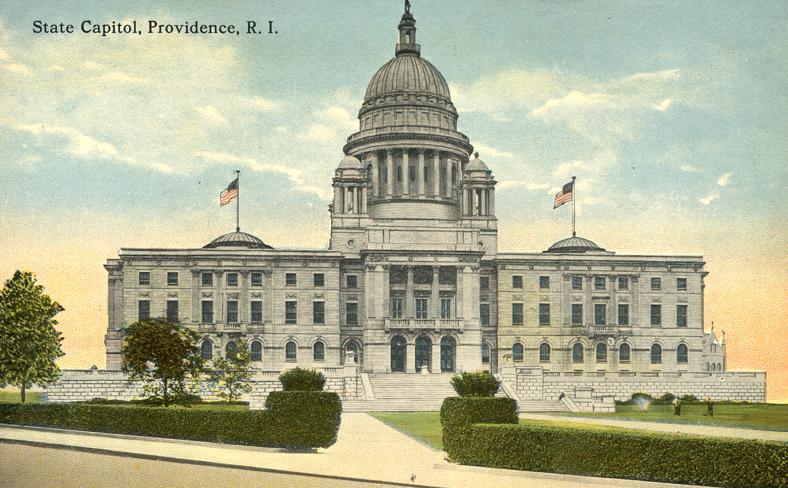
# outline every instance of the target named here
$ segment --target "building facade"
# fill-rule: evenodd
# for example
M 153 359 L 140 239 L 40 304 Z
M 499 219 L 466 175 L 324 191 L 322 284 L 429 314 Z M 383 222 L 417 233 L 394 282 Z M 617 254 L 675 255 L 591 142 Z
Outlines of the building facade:
M 369 83 L 359 113 L 359 130 L 349 136 L 332 182 L 330 246 L 327 250 L 277 250 L 239 229 L 194 249 L 124 249 L 105 265 L 109 275 L 109 319 L 106 337 L 107 369 L 119 369 L 123 329 L 132 322 L 151 317 L 167 317 L 200 332 L 202 357 L 209 359 L 230 353 L 242 338 L 248 342 L 256 369 L 279 370 L 295 366 L 322 368 L 340 367 L 352 356 L 363 373 L 449 373 L 484 369 L 497 373 L 508 367 L 539 367 L 543 372 L 664 373 L 724 371 L 724 347 L 703 330 L 704 260 L 699 256 L 618 255 L 574 234 L 541 252 L 498 252 L 494 175 L 457 127 L 458 117 L 444 76 L 422 56 L 413 15 L 407 10 L 401 18 L 395 56 L 376 72 Z

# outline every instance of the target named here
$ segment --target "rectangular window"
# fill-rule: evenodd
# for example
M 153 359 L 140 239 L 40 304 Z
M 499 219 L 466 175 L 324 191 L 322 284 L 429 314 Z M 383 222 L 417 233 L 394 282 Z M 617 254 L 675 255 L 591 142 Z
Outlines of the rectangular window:
M 606 304 L 594 304 L 594 324 L 598 326 L 602 326 L 606 325 Z
M 296 324 L 297 320 L 297 301 L 285 301 L 285 324 Z
M 325 324 L 325 301 L 313 301 L 313 324 Z
M 167 272 L 167 285 L 170 286 L 177 286 L 178 284 L 178 272 Z
M 540 276 L 539 279 L 539 288 L 542 289 L 549 289 L 550 287 L 550 277 L 548 276 Z
M 678 304 L 677 307 L 677 314 L 676 319 L 677 327 L 687 327 L 687 316 L 688 306 L 685 304 Z
M 594 279 L 594 289 L 597 290 L 605 290 L 606 288 L 605 277 L 603 276 L 595 276 Z
M 357 275 L 346 275 L 346 288 L 350 289 L 354 289 L 357 288 L 358 284 L 358 279 Z
M 201 323 L 206 324 L 212 324 L 214 321 L 213 313 L 214 315 L 214 302 L 210 300 L 205 300 L 201 302 Z
M 651 289 L 652 291 L 656 291 L 661 290 L 661 278 L 651 278 Z
M 416 319 L 428 319 L 428 313 L 429 299 L 422 297 L 415 299 L 415 304 L 416 312 L 415 310 Z
M 138 300 L 138 320 L 145 320 L 150 318 L 150 300 L 144 299 L 146 300 Z
M 583 286 L 582 285 L 582 276 L 571 276 L 571 286 L 572 290 L 582 290 Z
M 238 300 L 227 300 L 227 323 L 238 323 Z
M 285 276 L 285 285 L 288 286 L 296 286 L 297 284 L 297 277 L 296 273 L 286 273 Z
M 144 271 L 142 271 L 138 273 L 138 285 L 141 286 L 149 286 L 150 284 L 150 272 Z
M 250 319 L 253 324 L 259 324 L 263 322 L 263 302 L 259 300 L 254 300 L 250 302 Z
M 489 277 L 480 277 L 480 290 L 489 290 Z
M 685 278 L 677 278 L 676 285 L 677 291 L 686 291 L 687 289 L 687 279 Z
M 550 303 L 539 303 L 539 326 L 550 326 Z
M 315 273 L 313 276 L 313 286 L 316 287 L 324 287 L 325 283 L 325 275 L 322 273 Z
M 621 290 L 628 290 L 629 286 L 629 281 L 628 277 L 624 276 L 619 276 L 617 280 L 618 284 L 618 289 Z
M 448 319 L 452 318 L 452 298 L 440 298 L 440 311 L 442 319 Z
M 397 319 L 401 319 L 404 314 L 404 299 L 401 297 L 393 297 L 391 303 L 391 314 L 392 318 Z
M 263 273 L 261 272 L 253 272 L 250 274 L 251 282 L 251 286 L 256 287 L 261 287 L 263 284 Z
M 201 274 L 201 285 L 207 287 L 213 286 L 213 273 L 211 272 L 204 272 L 202 273 Z
M 358 325 L 358 302 L 346 302 L 345 312 L 346 324 L 349 325 Z
M 571 325 L 577 326 L 578 325 L 583 325 L 583 304 L 576 303 L 571 305 Z
M 480 322 L 481 326 L 490 326 L 490 303 L 484 303 L 480 303 Z
M 629 325 L 629 304 L 618 304 L 618 326 L 625 326 Z
M 171 322 L 175 323 L 179 322 L 179 304 L 178 300 L 166 300 L 166 318 Z
M 522 289 L 523 287 L 523 277 L 520 275 L 516 275 L 512 276 L 512 286 L 513 288 Z
M 661 304 L 652 304 L 650 307 L 650 313 L 651 319 L 650 321 L 652 326 L 661 326 Z
M 239 282 L 238 281 L 238 273 L 233 272 L 231 273 L 227 273 L 226 276 L 226 282 L 228 287 L 237 287 Z
M 512 325 L 523 325 L 523 303 L 512 303 Z

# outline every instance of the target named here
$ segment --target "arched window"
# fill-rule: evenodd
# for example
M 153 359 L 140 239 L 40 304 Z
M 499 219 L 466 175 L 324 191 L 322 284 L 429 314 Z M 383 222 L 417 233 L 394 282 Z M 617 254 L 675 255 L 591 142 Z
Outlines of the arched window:
M 596 346 L 596 362 L 607 362 L 607 348 L 606 344 L 602 343 L 598 343 Z
M 359 345 L 355 340 L 351 340 L 346 343 L 345 348 L 345 353 L 351 352 L 354 359 L 357 364 L 360 363 L 359 350 Z M 344 355 L 341 359 L 344 365 L 344 359 Z
M 677 346 L 676 353 L 677 363 L 688 363 L 688 349 L 687 345 L 682 343 Z
M 551 350 L 550 345 L 546 343 L 542 343 L 539 347 L 539 358 L 540 362 L 549 362 L 550 360 L 550 356 Z
M 288 341 L 285 346 L 285 361 L 291 362 L 295 362 L 297 359 L 297 347 L 294 341 Z
M 631 349 L 629 344 L 625 343 L 624 343 L 620 345 L 619 350 L 619 362 L 629 362 L 630 360 Z
M 257 341 L 252 341 L 250 348 L 250 357 L 251 361 L 262 361 L 262 346 L 261 342 Z
M 512 347 L 512 357 L 514 362 L 522 362 L 523 360 L 524 353 L 523 352 L 523 345 L 519 343 L 515 343 Z
M 660 364 L 662 361 L 662 349 L 661 345 L 657 344 L 653 344 L 651 347 L 650 352 L 651 364 Z
M 235 341 L 231 341 L 226 344 L 225 349 L 225 354 L 227 359 L 232 359 L 236 357 L 237 353 L 237 345 Z
M 581 363 L 584 361 L 583 354 L 583 347 L 582 343 L 578 342 L 573 345 L 572 350 L 572 361 L 575 363 Z
M 325 361 L 325 344 L 321 341 L 316 341 L 313 346 L 313 361 Z
M 213 355 L 213 343 L 209 340 L 204 340 L 201 344 L 200 348 L 201 354 L 201 358 L 204 360 L 211 360 Z
M 484 342 L 482 342 L 481 349 L 481 358 L 482 364 L 489 364 L 490 362 L 490 347 L 488 343 Z

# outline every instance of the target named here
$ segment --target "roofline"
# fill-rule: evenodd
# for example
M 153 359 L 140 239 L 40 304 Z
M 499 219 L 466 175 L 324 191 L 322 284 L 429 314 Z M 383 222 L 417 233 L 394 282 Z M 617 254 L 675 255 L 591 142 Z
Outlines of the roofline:
M 202 255 L 206 256 L 222 254 L 253 256 L 300 255 L 313 255 L 317 254 L 327 257 L 332 257 L 341 258 L 342 254 L 337 251 L 333 251 L 325 249 L 285 249 L 279 248 L 275 249 L 255 248 L 232 248 L 228 247 L 206 248 L 121 248 L 118 253 L 119 257 L 126 256 L 139 256 L 154 253 L 158 255 L 166 254 L 183 256 L 196 255 Z

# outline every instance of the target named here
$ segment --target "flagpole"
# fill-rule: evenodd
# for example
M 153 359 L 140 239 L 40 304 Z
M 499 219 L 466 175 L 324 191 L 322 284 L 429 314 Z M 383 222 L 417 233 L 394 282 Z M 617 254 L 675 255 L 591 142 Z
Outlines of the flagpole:
M 572 224 L 572 237 L 576 236 L 575 220 L 576 216 L 576 185 L 575 183 L 576 177 L 572 175 L 572 193 L 573 191 L 572 200 L 573 205 Z
M 238 193 L 236 197 L 236 232 L 240 231 L 239 215 L 240 211 L 240 170 L 235 170 L 237 182 L 236 185 Z

